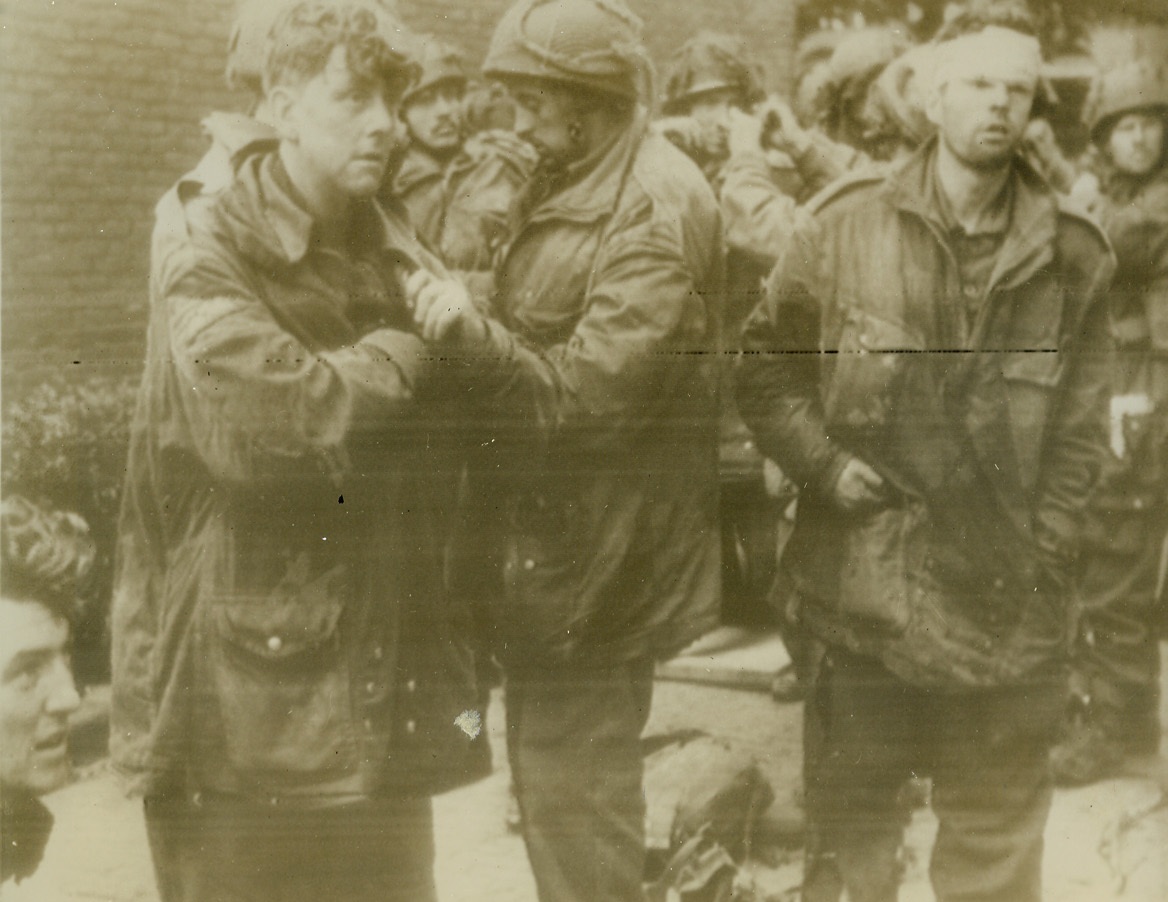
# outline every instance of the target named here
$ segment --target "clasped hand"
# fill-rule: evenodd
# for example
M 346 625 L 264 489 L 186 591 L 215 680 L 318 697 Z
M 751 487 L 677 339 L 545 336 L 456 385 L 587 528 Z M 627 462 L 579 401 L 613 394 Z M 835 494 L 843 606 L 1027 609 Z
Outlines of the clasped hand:
M 422 338 L 428 342 L 482 342 L 488 337 L 486 323 L 477 311 L 466 288 L 459 280 L 452 278 L 441 278 L 426 270 L 420 269 L 410 275 L 405 283 L 406 297 L 413 311 L 414 322 Z

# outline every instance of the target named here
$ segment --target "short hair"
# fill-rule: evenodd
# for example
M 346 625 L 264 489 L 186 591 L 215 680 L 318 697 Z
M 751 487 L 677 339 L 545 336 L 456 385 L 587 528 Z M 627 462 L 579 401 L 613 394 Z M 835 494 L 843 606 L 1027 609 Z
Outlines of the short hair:
M 48 511 L 21 496 L 11 496 L 0 502 L 0 593 L 8 600 L 41 603 L 56 615 L 71 621 L 77 609 L 79 589 L 90 572 L 95 556 L 95 547 L 85 520 L 76 514 L 62 511 Z
M 300 84 L 322 73 L 335 47 L 344 47 L 350 71 L 357 80 L 383 83 L 391 96 L 398 97 L 418 78 L 419 68 L 411 52 L 402 48 L 408 45 L 409 39 L 402 27 L 381 8 L 365 0 L 305 0 L 290 7 L 277 19 L 269 33 L 263 73 L 263 85 L 266 92 L 277 86 Z

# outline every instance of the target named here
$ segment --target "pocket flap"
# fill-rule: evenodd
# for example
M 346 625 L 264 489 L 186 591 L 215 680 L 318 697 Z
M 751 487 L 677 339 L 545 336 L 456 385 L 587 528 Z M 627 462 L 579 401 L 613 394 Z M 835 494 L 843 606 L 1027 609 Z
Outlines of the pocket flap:
M 306 599 L 297 597 L 236 597 L 217 602 L 214 619 L 217 629 L 224 640 L 250 653 L 272 661 L 285 660 L 317 650 L 331 641 L 336 633 L 343 607 L 339 600 Z

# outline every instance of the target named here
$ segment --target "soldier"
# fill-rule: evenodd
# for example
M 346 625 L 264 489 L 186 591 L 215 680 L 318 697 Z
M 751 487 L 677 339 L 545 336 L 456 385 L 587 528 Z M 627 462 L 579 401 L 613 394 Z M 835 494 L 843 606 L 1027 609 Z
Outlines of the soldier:
M 1095 80 L 1085 117 L 1104 167 L 1099 213 L 1117 254 L 1118 267 L 1111 305 L 1111 327 L 1117 346 L 1111 369 L 1110 446 L 1102 478 L 1090 504 L 1077 593 L 1082 610 L 1072 666 L 1072 685 L 1078 704 L 1067 735 L 1051 756 L 1057 780 L 1071 784 L 1090 782 L 1117 772 L 1126 755 L 1155 753 L 1160 742 L 1158 637 L 1162 609 L 1156 586 L 1162 575 L 1168 499 L 1168 282 L 1168 172 L 1165 133 L 1168 123 L 1168 87 L 1163 70 L 1142 60 L 1111 70 Z
M 516 224 L 495 272 L 497 289 L 485 316 L 460 284 L 419 273 L 408 284 L 423 335 L 452 366 L 462 366 L 471 416 L 483 422 L 484 440 L 496 453 L 496 504 L 503 538 L 505 591 L 495 611 L 495 635 L 506 674 L 508 744 L 529 857 L 543 902 L 641 900 L 645 849 L 640 736 L 651 704 L 654 661 L 675 652 L 716 624 L 719 589 L 716 452 L 717 368 L 710 350 L 716 347 L 721 268 L 721 236 L 715 199 L 698 169 L 665 139 L 648 131 L 641 24 L 620 0 L 522 0 L 504 14 L 491 40 L 483 73 L 505 84 L 517 104 L 517 133 L 539 150 L 540 164 L 520 196 Z
M 505 233 L 507 212 L 515 192 L 535 164 L 534 152 L 510 132 L 492 129 L 467 137 L 464 108 L 467 77 L 462 53 L 455 47 L 427 36 L 422 43 L 422 76 L 403 98 L 399 114 L 408 135 L 408 146 L 390 184 L 390 193 L 405 203 L 419 236 L 440 255 L 449 268 L 464 271 L 490 270 L 492 255 Z
M 80 705 L 70 668 L 69 653 L 70 624 L 80 580 L 86 576 L 95 555 L 85 522 L 75 515 L 46 512 L 19 496 L 9 496 L 0 507 L 0 558 L 4 579 L 0 605 L 0 811 L 0 881 L 24 879 L 37 869 L 53 825 L 53 816 L 38 798 L 67 782 L 70 774 L 69 717 Z
M 1107 342 L 1104 297 L 1113 267 L 1105 238 L 1089 220 L 1066 211 L 1048 187 L 1015 156 L 1034 98 L 1041 60 L 1035 38 L 973 17 L 958 17 L 936 47 L 926 110 L 940 134 L 892 170 L 844 179 L 813 204 L 769 279 L 766 298 L 748 322 L 739 383 L 740 409 L 761 445 L 802 488 L 796 526 L 785 556 L 800 599 L 800 620 L 828 646 L 805 708 L 806 803 L 809 829 L 803 899 L 894 900 L 899 882 L 898 852 L 907 818 L 897 798 L 910 774 L 931 775 L 939 828 L 930 870 L 937 900 L 1039 900 L 1043 830 L 1052 796 L 1047 758 L 1063 709 L 1069 568 L 1077 546 L 1076 516 L 1097 473 L 1102 438 L 1095 415 L 1104 386 L 1102 363 Z
M 396 101 L 417 74 L 414 64 L 396 45 L 401 26 L 363 0 L 305 0 L 286 8 L 272 29 L 264 71 L 265 106 L 280 140 L 234 158 L 231 180 L 215 192 L 184 192 L 182 181 L 159 202 L 153 243 L 147 363 L 134 420 L 121 518 L 113 609 L 112 758 L 144 797 L 147 831 L 162 900 L 434 899 L 430 794 L 477 776 L 486 744 L 455 724 L 476 703 L 462 616 L 444 589 L 444 547 L 460 461 L 444 425 L 454 421 L 430 395 L 426 353 L 404 305 L 403 273 L 442 265 L 419 245 L 402 211 L 375 202 L 393 149 Z

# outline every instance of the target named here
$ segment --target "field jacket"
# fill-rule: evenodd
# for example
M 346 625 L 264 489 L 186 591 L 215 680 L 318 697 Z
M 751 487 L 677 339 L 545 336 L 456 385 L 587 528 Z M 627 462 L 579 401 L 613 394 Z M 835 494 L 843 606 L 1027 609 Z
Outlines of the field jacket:
M 803 618 L 826 641 L 879 657 L 911 683 L 953 688 L 1007 684 L 1062 661 L 1066 649 L 1069 569 L 1077 549 L 1081 511 L 1104 453 L 1100 418 L 1109 341 L 1104 299 L 1114 268 L 1106 238 L 1090 221 L 1068 212 L 1032 172 L 1017 161 L 1011 177 L 1012 214 L 986 293 L 972 319 L 931 179 L 933 141 L 887 175 L 859 176 L 835 185 L 813 203 L 769 280 L 766 299 L 748 321 L 739 384 L 739 406 L 762 447 L 802 489 L 796 530 L 783 559 L 805 599 Z M 831 499 L 836 480 L 852 455 L 874 467 L 888 483 L 884 505 L 862 512 L 844 513 Z
M 473 369 L 468 392 L 480 398 L 488 458 L 480 464 L 500 515 L 503 590 L 494 608 L 497 644 L 505 658 L 522 663 L 581 661 L 599 663 L 670 654 L 715 625 L 719 604 L 720 559 L 717 514 L 717 348 L 722 267 L 721 227 L 715 199 L 699 170 L 664 138 L 648 134 L 641 115 L 588 171 L 535 206 L 515 230 L 496 270 L 489 348 Z
M 464 639 L 467 618 L 451 603 L 443 581 L 443 551 L 460 463 L 457 440 L 438 399 L 428 399 L 426 355 L 418 338 L 399 328 L 410 322 L 398 289 L 402 270 L 442 266 L 419 246 L 402 211 L 363 205 L 349 254 L 315 246 L 313 224 L 278 162 L 274 144 L 249 136 L 246 144 L 213 153 L 207 171 L 220 178 L 229 160 L 235 177 L 213 189 L 196 174 L 179 182 L 158 204 L 153 243 L 147 362 L 134 417 L 121 519 L 113 610 L 113 689 L 110 748 L 116 765 L 144 793 L 216 791 L 283 803 L 326 804 L 385 794 L 427 793 L 462 783 L 485 766 L 485 740 L 473 741 L 454 721 L 474 708 L 473 666 Z

